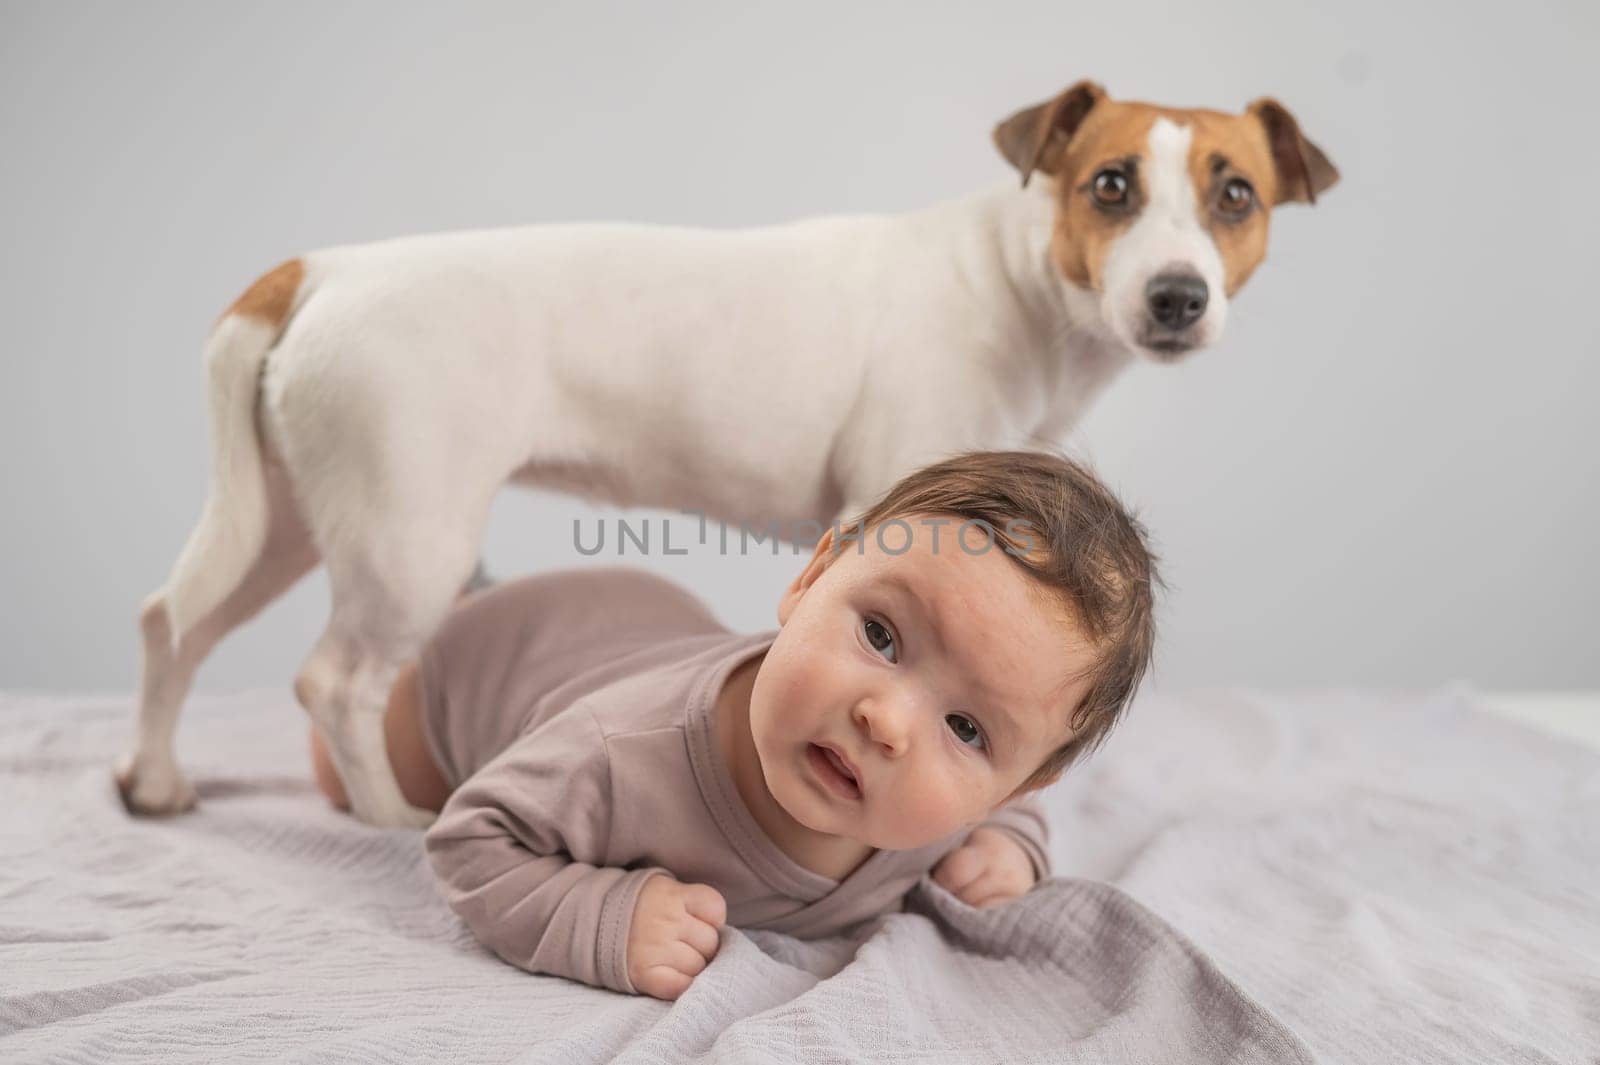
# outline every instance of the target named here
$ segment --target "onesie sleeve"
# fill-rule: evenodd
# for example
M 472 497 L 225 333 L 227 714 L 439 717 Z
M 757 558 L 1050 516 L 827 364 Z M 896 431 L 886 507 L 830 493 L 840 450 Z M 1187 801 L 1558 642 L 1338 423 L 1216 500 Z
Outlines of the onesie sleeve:
M 1020 844 L 1032 862 L 1037 880 L 1043 880 L 1052 875 L 1048 852 L 1048 826 L 1044 810 L 1036 792 L 1031 792 L 1004 805 L 976 827 L 992 828 L 1007 832 Z
M 607 867 L 605 862 L 611 830 L 612 802 L 609 759 L 603 733 L 589 711 L 575 706 L 523 736 L 458 787 L 423 840 L 442 895 L 482 943 L 508 962 L 532 972 L 553 974 L 626 993 L 636 993 L 627 976 L 626 947 L 635 902 L 646 880 L 665 869 Z

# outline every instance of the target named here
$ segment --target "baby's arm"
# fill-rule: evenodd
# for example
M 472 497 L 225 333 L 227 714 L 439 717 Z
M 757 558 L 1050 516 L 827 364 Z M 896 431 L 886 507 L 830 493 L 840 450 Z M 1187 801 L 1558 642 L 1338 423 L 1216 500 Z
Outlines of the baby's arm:
M 987 828 L 1005 833 L 1026 855 L 1032 867 L 1034 881 L 1045 879 L 1052 873 L 1048 854 L 1048 822 L 1037 792 L 1029 792 L 999 808 L 973 830 Z
M 1002 807 L 976 826 L 963 843 L 939 861 L 932 872 L 935 881 L 971 905 L 981 907 L 1002 904 L 1025 893 L 1038 881 L 1050 874 L 1047 846 L 1047 825 L 1042 807 L 1035 794 L 1028 794 Z
M 726 901 L 714 888 L 703 884 L 683 884 L 665 875 L 648 878 L 639 896 L 628 938 L 627 973 L 636 990 L 663 1000 L 677 999 L 715 955 L 719 945 L 719 930 L 726 920 Z
M 575 708 L 522 738 L 458 787 L 425 837 L 426 850 L 447 901 L 483 943 L 507 961 L 529 971 L 559 975 L 630 994 L 641 991 L 663 997 L 673 981 L 658 970 L 696 968 L 688 950 L 707 960 L 715 951 L 715 933 L 725 915 L 720 896 L 706 885 L 682 885 L 660 868 L 621 869 L 605 865 L 611 814 L 609 763 L 603 736 L 590 714 Z M 636 968 L 644 983 L 632 979 Z

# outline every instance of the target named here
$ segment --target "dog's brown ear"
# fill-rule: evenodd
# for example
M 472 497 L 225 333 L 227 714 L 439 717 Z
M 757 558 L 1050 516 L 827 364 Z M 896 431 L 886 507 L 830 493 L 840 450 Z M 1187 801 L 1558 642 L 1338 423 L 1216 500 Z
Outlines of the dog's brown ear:
M 1301 133 L 1297 121 L 1289 111 L 1274 99 L 1264 97 L 1252 102 L 1246 110 L 1264 126 L 1278 176 L 1276 204 L 1288 202 L 1305 202 L 1314 204 L 1318 195 L 1334 185 L 1340 176 L 1336 168 L 1322 151 Z
M 1018 112 L 996 126 L 992 136 L 997 149 L 1021 174 L 1023 187 L 1027 185 L 1032 172 L 1036 169 L 1055 176 L 1072 136 L 1096 104 L 1106 96 L 1105 90 L 1096 82 L 1085 80 L 1074 84 L 1053 99 Z

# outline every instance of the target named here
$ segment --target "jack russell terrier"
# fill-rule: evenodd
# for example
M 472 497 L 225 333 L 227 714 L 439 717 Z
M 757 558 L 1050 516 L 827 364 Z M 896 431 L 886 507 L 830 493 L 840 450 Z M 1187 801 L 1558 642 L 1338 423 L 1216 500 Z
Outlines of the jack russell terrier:
M 433 816 L 406 803 L 390 771 L 382 717 L 398 669 L 420 649 L 473 571 L 491 501 L 506 482 L 566 490 L 620 505 L 675 508 L 787 527 L 857 515 L 906 472 L 957 451 L 1049 445 L 1063 437 L 1091 401 L 1139 352 L 1165 363 L 1219 338 L 1230 300 L 1264 258 L 1271 207 L 1316 199 L 1339 175 L 1281 104 L 1261 98 L 1237 115 L 1116 101 L 1088 80 L 999 123 L 992 139 L 1022 179 L 910 214 L 825 217 L 732 232 L 629 224 L 547 225 L 423 236 L 321 250 L 281 264 L 255 282 L 218 320 L 206 344 L 214 465 L 207 505 L 167 581 L 141 608 L 144 659 L 136 743 L 115 773 L 126 806 L 141 815 L 180 813 L 197 800 L 173 758 L 176 721 L 196 668 L 216 643 L 322 561 L 331 576 L 331 619 L 296 677 L 295 693 L 322 733 L 357 816 L 377 826 L 425 826 Z

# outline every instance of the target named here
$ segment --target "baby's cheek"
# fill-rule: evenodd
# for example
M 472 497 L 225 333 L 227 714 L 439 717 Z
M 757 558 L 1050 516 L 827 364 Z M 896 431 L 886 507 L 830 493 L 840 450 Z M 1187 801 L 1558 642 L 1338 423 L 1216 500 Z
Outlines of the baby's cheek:
M 954 788 L 922 785 L 912 788 L 902 788 L 897 794 L 885 797 L 885 809 L 881 824 L 882 834 L 887 838 L 877 845 L 893 849 L 913 849 L 945 838 L 957 832 L 967 820 L 966 812 L 955 798 L 959 793 Z
M 759 747 L 764 739 L 773 744 L 790 742 L 802 736 L 811 725 L 806 709 L 816 703 L 817 695 L 814 685 L 805 673 L 783 668 L 789 664 L 785 661 L 762 678 L 767 682 L 753 692 L 750 713 L 751 728 Z

